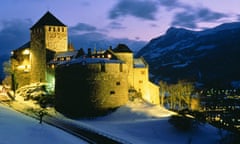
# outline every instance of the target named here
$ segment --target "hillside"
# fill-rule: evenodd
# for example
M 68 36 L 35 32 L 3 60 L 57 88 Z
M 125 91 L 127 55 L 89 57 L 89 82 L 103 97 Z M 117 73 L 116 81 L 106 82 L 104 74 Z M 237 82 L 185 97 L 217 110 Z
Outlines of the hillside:
M 237 86 L 240 80 L 240 68 L 238 63 L 240 60 L 239 54 L 240 52 L 240 22 L 233 23 L 226 23 L 214 28 L 202 31 L 193 31 L 180 28 L 169 28 L 165 35 L 153 39 L 136 54 L 139 56 L 143 56 L 150 65 L 150 71 L 152 75 L 152 79 L 156 82 L 160 80 L 164 80 L 170 82 L 175 82 L 179 80 L 186 80 L 203 84 L 204 87 L 218 87 L 223 88 Z
M 86 144 L 86 142 L 80 139 L 61 130 L 46 124 L 39 124 L 38 120 L 31 118 L 13 110 L 5 106 L 0 103 L 0 123 L 1 127 L 0 132 L 1 133 L 0 138 L 0 143 L 3 144 L 44 144 L 50 144 L 54 143 L 61 144 Z M 1 93 L 0 92 L 0 97 L 2 97 Z
M 81 127 L 94 131 L 99 134 L 109 137 L 127 144 L 168 143 L 173 144 L 177 143 L 181 144 L 190 143 L 196 144 L 209 143 L 218 143 L 228 133 L 225 131 L 221 131 L 223 135 L 219 134 L 219 129 L 216 128 L 208 124 L 199 124 L 198 127 L 185 131 L 180 130 L 169 123 L 169 118 L 176 114 L 158 105 L 152 105 L 137 99 L 130 101 L 125 105 L 119 108 L 115 111 L 107 115 L 93 118 L 70 119 L 57 112 L 53 108 L 44 109 L 50 114 L 67 123 L 79 125 Z M 0 143 L 2 142 L 6 144 L 25 143 L 48 143 L 52 141 L 59 143 L 82 143 L 82 141 L 66 133 L 48 125 L 46 123 L 40 124 L 38 120 L 34 120 L 33 118 L 27 117 L 0 104 L 0 122 L 1 126 L 0 133 L 5 135 L 0 135 Z M 18 96 L 11 106 L 19 109 L 26 110 L 30 107 L 35 108 L 39 107 L 31 101 L 24 101 L 24 97 Z M 4 95 L 0 95 L 1 98 Z M 14 132 L 12 129 L 14 126 Z

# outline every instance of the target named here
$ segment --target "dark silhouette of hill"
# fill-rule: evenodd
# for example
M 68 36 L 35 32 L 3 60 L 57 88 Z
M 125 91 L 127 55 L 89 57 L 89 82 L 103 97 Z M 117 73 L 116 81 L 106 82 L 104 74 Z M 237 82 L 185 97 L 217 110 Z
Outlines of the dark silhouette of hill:
M 240 59 L 240 22 L 233 23 L 229 23 L 223 24 L 214 28 L 202 31 L 193 31 L 180 28 L 169 28 L 165 35 L 159 37 L 151 40 L 147 45 L 140 50 L 137 54 L 143 56 L 150 65 L 150 71 L 153 75 L 152 78 L 156 83 L 160 80 L 164 80 L 170 82 L 175 82 L 179 80 L 185 80 L 195 82 L 199 84 L 203 84 L 204 87 L 217 87 L 219 88 L 236 87 L 240 85 L 240 69 L 239 65 Z

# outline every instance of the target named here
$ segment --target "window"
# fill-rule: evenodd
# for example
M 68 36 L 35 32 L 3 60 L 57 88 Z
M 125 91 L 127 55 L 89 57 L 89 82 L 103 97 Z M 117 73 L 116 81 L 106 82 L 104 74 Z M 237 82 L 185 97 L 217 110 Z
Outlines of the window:
M 110 91 L 111 96 L 112 95 L 115 94 L 115 91 Z
M 105 67 L 105 63 L 103 62 L 101 62 L 101 72 L 105 72 L 106 71 Z
M 119 66 L 119 71 L 122 72 L 123 72 L 123 66 L 121 62 Z
M 62 32 L 64 32 L 64 28 L 62 28 Z
M 58 32 L 60 32 L 60 28 L 58 26 Z
M 118 85 L 119 87 L 120 83 L 119 81 L 115 83 L 117 84 L 115 85 Z
M 55 27 L 53 27 L 53 31 L 55 32 Z
M 144 75 L 145 73 L 145 71 L 141 71 L 141 74 Z
M 67 57 L 66 58 L 67 61 L 71 60 L 71 57 L 69 56 Z
M 141 80 L 139 80 L 139 83 L 143 83 L 143 81 Z
M 51 27 L 49 27 L 49 31 L 51 31 Z

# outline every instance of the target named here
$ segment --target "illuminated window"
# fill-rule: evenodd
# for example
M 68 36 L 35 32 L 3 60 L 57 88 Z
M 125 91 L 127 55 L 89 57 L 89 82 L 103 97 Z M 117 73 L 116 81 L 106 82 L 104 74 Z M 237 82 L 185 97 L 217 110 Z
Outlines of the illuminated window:
M 25 49 L 22 53 L 24 55 L 29 55 L 30 54 L 30 50 L 29 49 Z
M 71 60 L 71 57 L 69 56 L 67 57 L 66 58 L 67 61 Z

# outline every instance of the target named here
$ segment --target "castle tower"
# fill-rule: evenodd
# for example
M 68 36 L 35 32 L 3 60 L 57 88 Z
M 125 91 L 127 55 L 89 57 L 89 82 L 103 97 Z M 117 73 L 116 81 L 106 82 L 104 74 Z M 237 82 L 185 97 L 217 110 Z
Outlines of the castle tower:
M 31 75 L 30 73 L 31 78 L 30 82 L 32 83 L 37 82 L 45 82 L 46 80 L 46 49 L 48 49 L 55 52 L 61 52 L 66 51 L 68 50 L 67 43 L 68 42 L 67 37 L 67 29 L 66 25 L 65 25 L 49 12 L 47 12 L 38 22 L 31 27 L 31 40 L 30 44 L 31 56 Z
M 128 70 L 128 77 L 129 87 L 133 87 L 134 85 L 133 67 L 133 52 L 124 44 L 120 44 L 115 48 L 112 50 L 114 51 L 116 56 L 117 56 L 117 58 L 123 61 L 127 64 Z

